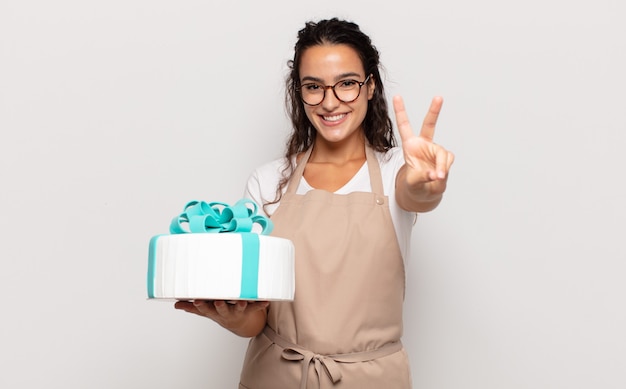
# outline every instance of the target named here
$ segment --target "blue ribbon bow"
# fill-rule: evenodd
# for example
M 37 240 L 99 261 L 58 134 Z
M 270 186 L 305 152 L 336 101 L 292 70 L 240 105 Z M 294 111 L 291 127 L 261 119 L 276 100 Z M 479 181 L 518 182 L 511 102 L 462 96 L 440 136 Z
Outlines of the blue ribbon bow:
M 187 233 L 191 233 L 252 232 L 253 226 L 257 223 L 261 228 L 261 234 L 266 235 L 270 234 L 273 228 L 273 223 L 269 218 L 257 214 L 258 207 L 252 200 L 246 199 L 242 199 L 232 206 L 219 202 L 192 201 L 186 204 L 183 212 L 172 220 L 170 227 L 170 233 L 174 234 Z M 186 223 L 187 228 L 183 227 Z

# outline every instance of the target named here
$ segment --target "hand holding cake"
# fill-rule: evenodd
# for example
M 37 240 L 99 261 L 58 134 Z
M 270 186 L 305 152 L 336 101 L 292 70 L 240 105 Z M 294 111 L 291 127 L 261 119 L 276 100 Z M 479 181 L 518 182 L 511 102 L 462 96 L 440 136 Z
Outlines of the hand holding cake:
M 266 321 L 266 310 L 269 305 L 269 301 L 262 301 L 250 302 L 241 300 L 234 303 L 230 304 L 222 300 L 213 301 L 209 300 L 195 300 L 191 302 L 185 301 L 179 301 L 175 303 L 175 308 L 181 310 L 191 313 L 210 318 L 223 327 L 236 334 L 243 337 L 250 337 L 259 333 L 265 325 Z

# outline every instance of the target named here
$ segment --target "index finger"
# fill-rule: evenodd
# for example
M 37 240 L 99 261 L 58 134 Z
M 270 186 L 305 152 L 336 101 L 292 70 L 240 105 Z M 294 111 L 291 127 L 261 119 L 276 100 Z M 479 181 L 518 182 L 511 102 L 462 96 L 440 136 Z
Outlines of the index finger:
M 432 141 L 434 134 L 437 121 L 443 102 L 443 98 L 440 96 L 435 96 L 432 101 L 429 109 L 424 119 L 420 133 L 420 136 Z
M 404 105 L 403 100 L 401 96 L 394 96 L 393 101 L 393 106 L 396 118 L 396 123 L 398 128 L 398 132 L 403 143 L 409 138 L 413 136 L 413 132 L 411 128 L 409 120 Z

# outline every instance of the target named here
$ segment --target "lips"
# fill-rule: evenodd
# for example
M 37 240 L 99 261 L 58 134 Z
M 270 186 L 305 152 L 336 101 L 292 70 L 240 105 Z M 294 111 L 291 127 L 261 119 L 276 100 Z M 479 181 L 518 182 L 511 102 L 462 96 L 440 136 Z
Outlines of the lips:
M 322 124 L 326 126 L 330 126 L 330 127 L 338 125 L 344 122 L 348 116 L 350 114 L 346 113 L 340 113 L 342 114 L 326 115 L 319 115 L 322 121 Z
M 326 121 L 331 122 L 335 122 L 339 121 L 347 115 L 345 114 L 336 114 L 338 115 L 326 116 L 322 116 L 322 118 Z

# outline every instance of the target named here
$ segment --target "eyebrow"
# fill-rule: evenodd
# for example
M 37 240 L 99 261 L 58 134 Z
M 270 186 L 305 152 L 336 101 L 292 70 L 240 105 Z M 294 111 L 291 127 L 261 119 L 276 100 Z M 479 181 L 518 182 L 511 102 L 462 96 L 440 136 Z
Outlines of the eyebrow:
M 362 76 L 358 73 L 352 72 L 347 72 L 339 75 L 335 77 L 334 81 L 336 82 L 346 78 L 353 77 L 360 77 Z M 301 81 L 302 83 L 306 81 L 316 82 L 321 84 L 325 84 L 323 80 L 319 78 L 311 76 L 304 76 Z

